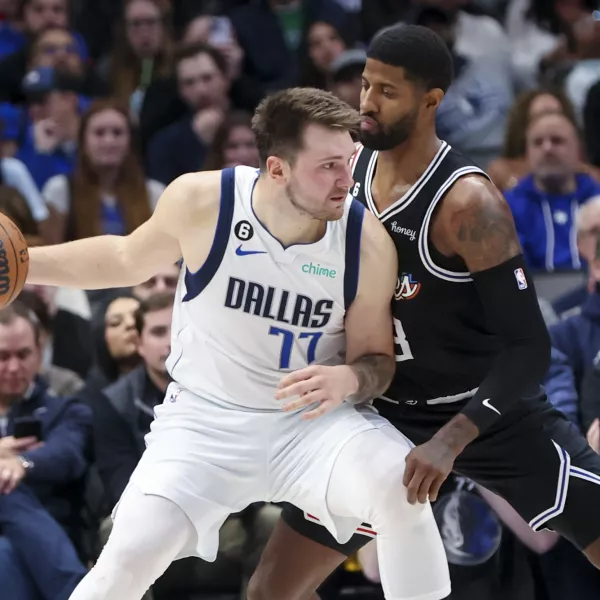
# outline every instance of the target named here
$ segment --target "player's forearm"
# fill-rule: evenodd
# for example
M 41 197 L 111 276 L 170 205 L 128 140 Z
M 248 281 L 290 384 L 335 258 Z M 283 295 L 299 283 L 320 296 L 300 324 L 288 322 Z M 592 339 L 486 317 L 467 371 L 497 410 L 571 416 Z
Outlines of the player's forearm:
M 29 273 L 27 279 L 27 283 L 86 289 L 100 289 L 118 287 L 127 287 L 141 283 L 144 279 L 138 269 L 133 268 L 126 256 L 124 237 L 107 235 L 84 239 L 57 245 L 29 248 Z
M 395 369 L 395 361 L 394 357 L 386 354 L 368 354 L 357 359 L 348 365 L 356 377 L 358 383 L 356 392 L 348 398 L 348 401 L 354 404 L 358 404 L 370 401 L 384 393 L 388 388 L 394 375 Z

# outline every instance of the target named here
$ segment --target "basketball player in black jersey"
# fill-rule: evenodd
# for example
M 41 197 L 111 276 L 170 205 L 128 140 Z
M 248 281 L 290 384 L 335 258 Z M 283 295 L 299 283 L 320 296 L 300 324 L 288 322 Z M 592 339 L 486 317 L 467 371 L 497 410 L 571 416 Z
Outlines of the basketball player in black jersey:
M 534 529 L 554 529 L 576 545 L 600 569 L 600 459 L 566 419 L 548 403 L 539 385 L 549 365 L 550 341 L 525 264 L 510 211 L 502 196 L 482 170 L 435 135 L 435 114 L 453 77 L 452 57 L 443 39 L 424 27 L 399 25 L 378 33 L 369 48 L 361 95 L 362 144 L 355 157 L 353 195 L 382 220 L 398 249 L 399 275 L 394 307 L 397 365 L 395 380 L 385 397 L 375 400 L 375 407 L 417 445 L 406 459 L 405 483 L 411 503 L 435 500 L 441 485 L 452 469 L 505 498 Z M 370 540 L 358 533 L 345 545 L 338 544 L 316 520 L 291 507 L 285 509 L 248 588 L 249 600 L 306 600 L 313 597 L 318 585 L 348 556 Z

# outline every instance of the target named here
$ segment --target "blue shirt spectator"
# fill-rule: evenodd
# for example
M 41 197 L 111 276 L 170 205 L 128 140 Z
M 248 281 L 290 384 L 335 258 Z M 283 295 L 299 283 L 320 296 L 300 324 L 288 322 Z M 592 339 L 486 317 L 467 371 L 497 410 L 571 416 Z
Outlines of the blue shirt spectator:
M 506 198 L 511 208 L 526 260 L 532 269 L 545 271 L 581 269 L 583 265 L 577 238 L 577 215 L 579 208 L 592 197 L 600 194 L 600 184 L 587 174 L 579 173 L 580 157 L 580 143 L 576 125 L 567 114 L 555 112 L 544 112 L 530 120 L 526 133 L 526 157 L 531 169 L 531 174 L 520 181 L 516 187 L 506 193 Z
M 505 194 L 511 209 L 527 263 L 533 269 L 551 271 L 558 269 L 580 269 L 582 265 L 576 238 L 576 215 L 580 206 L 590 198 L 600 193 L 600 184 L 587 174 L 573 174 L 574 186 L 562 193 L 552 193 L 539 188 L 534 175 L 530 175 L 521 180 L 517 186 Z
M 549 399 L 555 407 L 562 411 L 576 426 L 581 427 L 579 400 L 579 394 L 584 373 L 593 366 L 594 359 L 600 349 L 600 291 L 597 286 L 595 292 L 589 295 L 582 306 L 581 313 L 570 317 L 549 328 L 552 341 L 551 364 L 545 382 L 546 391 Z

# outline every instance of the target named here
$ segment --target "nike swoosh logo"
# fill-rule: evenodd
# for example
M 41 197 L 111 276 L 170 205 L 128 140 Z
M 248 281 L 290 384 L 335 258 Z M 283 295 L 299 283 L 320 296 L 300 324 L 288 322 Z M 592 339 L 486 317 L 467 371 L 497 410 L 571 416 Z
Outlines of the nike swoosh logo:
M 264 251 L 246 251 L 242 249 L 242 245 L 240 244 L 236 249 L 235 253 L 239 256 L 244 256 L 258 254 L 264 254 L 268 252 Z
M 501 415 L 500 411 L 496 408 L 490 404 L 490 399 L 488 398 L 489 399 L 485 399 L 482 403 L 484 406 L 495 412 L 499 415 Z

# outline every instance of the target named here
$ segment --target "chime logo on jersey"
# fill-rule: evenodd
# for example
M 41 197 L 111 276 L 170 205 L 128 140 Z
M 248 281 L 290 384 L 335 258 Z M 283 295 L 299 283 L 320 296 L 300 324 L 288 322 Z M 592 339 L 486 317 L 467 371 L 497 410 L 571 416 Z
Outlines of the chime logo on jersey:
M 416 297 L 420 290 L 421 284 L 413 279 L 411 274 L 403 273 L 399 278 L 397 284 L 395 294 L 395 299 L 398 300 L 406 299 L 407 300 Z
M 514 270 L 514 274 L 516 279 L 519 290 L 523 290 L 527 289 L 528 285 L 525 275 L 525 274 L 522 268 L 518 268 Z

